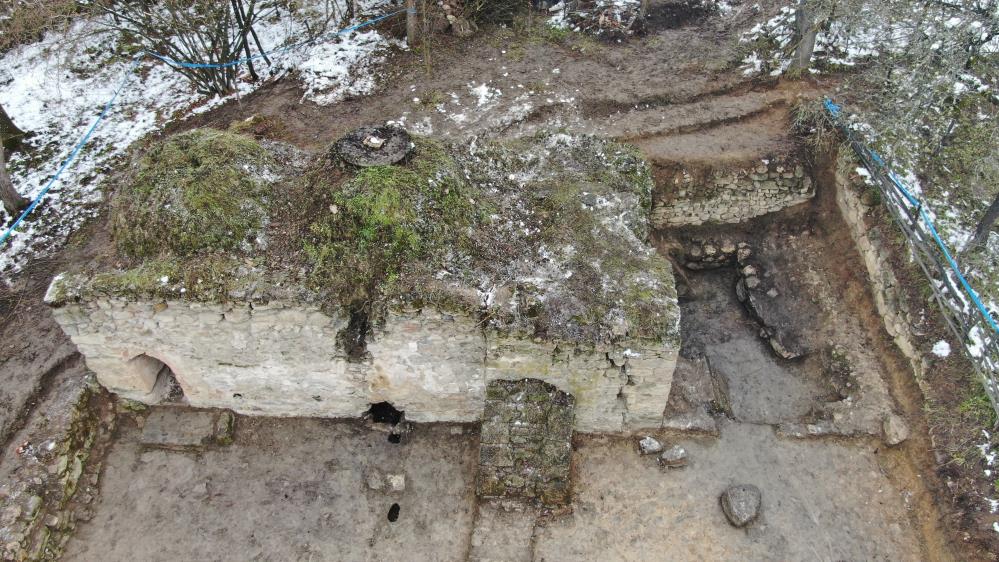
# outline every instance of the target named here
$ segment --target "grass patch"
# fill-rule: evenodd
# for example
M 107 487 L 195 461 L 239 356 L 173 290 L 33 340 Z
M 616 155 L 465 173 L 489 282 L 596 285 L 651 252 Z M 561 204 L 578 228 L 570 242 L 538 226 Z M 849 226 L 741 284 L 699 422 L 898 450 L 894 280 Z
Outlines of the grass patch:
M 153 147 L 141 160 L 135 173 L 119 189 L 112 203 L 111 222 L 116 245 L 123 254 L 136 258 L 166 255 L 188 256 L 203 252 L 248 250 L 252 248 L 261 234 L 267 215 L 267 198 L 270 192 L 269 182 L 265 179 L 274 163 L 270 155 L 252 139 L 240 135 L 209 129 L 199 129 L 177 135 Z
M 983 427 L 994 427 L 997 421 L 997 415 L 988 397 L 982 389 L 979 392 L 968 397 L 959 404 L 958 411 L 962 414 L 972 419 Z
M 467 246 L 466 232 L 477 223 L 478 212 L 471 202 L 476 194 L 460 177 L 460 170 L 438 142 L 417 138 L 417 145 L 409 166 L 378 166 L 362 169 L 343 185 L 329 186 L 318 180 L 316 188 L 328 190 L 330 197 L 330 209 L 311 224 L 303 247 L 312 265 L 311 283 L 317 288 L 329 292 L 340 300 L 349 302 L 370 300 L 384 293 L 384 285 L 394 283 L 406 265 L 416 261 L 434 261 L 456 245 Z

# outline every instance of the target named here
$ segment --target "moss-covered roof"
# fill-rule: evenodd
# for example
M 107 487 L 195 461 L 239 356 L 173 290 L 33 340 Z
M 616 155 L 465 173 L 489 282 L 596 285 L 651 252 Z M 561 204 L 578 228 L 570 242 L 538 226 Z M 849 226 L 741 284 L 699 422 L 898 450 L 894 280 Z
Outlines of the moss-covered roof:
M 209 250 L 248 251 L 261 243 L 268 214 L 267 200 L 277 167 L 271 155 L 255 141 L 241 135 L 209 129 L 198 129 L 176 135 L 154 146 L 141 160 L 129 181 L 124 182 L 113 198 L 111 220 L 117 249 L 130 257 L 143 258 L 165 255 L 188 256 Z
M 307 173 L 282 167 L 272 150 L 246 137 L 214 131 L 197 131 L 176 136 L 148 152 L 129 183 L 120 188 L 113 209 L 115 242 L 124 259 L 133 259 L 131 269 L 101 273 L 71 291 L 210 300 L 263 300 L 288 297 L 351 310 L 362 307 L 378 318 L 391 308 L 410 309 L 428 306 L 479 317 L 484 327 L 525 337 L 592 343 L 632 339 L 677 340 L 679 316 L 671 266 L 646 243 L 652 181 L 647 163 L 630 147 L 590 137 L 546 134 L 501 144 L 450 145 L 416 137 L 413 153 L 403 165 L 348 169 L 324 156 L 316 159 Z M 275 211 L 286 196 L 279 189 L 302 196 L 293 213 Z M 279 224 L 289 236 L 272 234 Z M 171 235 L 154 236 L 151 226 Z M 220 144 L 225 147 L 217 153 L 209 149 Z M 263 244 L 269 233 L 275 244 Z

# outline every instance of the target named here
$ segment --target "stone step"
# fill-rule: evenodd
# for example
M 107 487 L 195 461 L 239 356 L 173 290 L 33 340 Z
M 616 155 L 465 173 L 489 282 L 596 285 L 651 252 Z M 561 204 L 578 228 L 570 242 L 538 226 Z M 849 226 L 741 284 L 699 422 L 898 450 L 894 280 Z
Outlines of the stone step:
M 228 444 L 232 442 L 234 426 L 234 414 L 227 410 L 196 410 L 183 407 L 162 407 L 153 409 L 145 419 L 140 441 L 144 446 L 171 449 L 195 449 L 214 444 Z

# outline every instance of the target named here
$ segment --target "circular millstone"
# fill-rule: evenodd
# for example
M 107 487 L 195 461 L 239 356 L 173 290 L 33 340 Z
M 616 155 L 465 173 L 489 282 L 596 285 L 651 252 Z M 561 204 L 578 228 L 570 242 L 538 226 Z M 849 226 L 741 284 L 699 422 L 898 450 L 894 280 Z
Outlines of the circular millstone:
M 412 144 L 409 134 L 402 128 L 390 126 L 380 127 L 361 127 L 350 133 L 336 142 L 333 149 L 333 157 L 341 159 L 350 164 L 361 167 L 365 167 L 396 164 L 408 156 L 412 149 Z

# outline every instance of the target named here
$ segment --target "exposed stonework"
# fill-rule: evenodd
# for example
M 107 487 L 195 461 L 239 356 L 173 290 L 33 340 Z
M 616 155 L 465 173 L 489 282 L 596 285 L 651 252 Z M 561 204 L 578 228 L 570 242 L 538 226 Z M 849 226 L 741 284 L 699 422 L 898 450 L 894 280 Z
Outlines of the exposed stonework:
M 207 131 L 186 132 L 154 148 L 118 189 L 114 235 L 120 261 L 54 280 L 47 295 L 55 316 L 105 386 L 124 397 L 157 404 L 169 397 L 197 407 L 227 408 L 241 413 L 286 416 L 355 417 L 375 403 L 389 402 L 414 422 L 479 420 L 488 381 L 537 377 L 576 397 L 578 430 L 617 431 L 660 426 L 679 346 L 679 308 L 670 264 L 647 243 L 652 181 L 648 165 L 632 148 L 592 137 L 544 134 L 505 144 L 448 145 L 414 136 L 410 156 L 398 164 L 355 168 L 322 154 L 306 167 L 306 155 L 231 134 Z M 228 196 L 207 206 L 204 195 L 217 192 L 218 178 L 200 172 L 200 163 L 216 142 L 267 163 L 269 173 L 223 161 Z M 167 243 L 135 214 L 154 215 L 186 243 Z M 287 217 L 270 202 L 296 194 L 306 212 Z M 159 201 L 170 201 L 168 217 L 154 213 Z M 249 222 L 239 212 L 243 206 L 259 210 Z M 187 178 L 178 187 L 171 173 Z M 214 219 L 225 210 L 225 225 Z M 231 229 L 240 240 L 225 238 Z
M 0 474 L 0 552 L 3 560 L 57 560 L 78 522 L 92 516 L 89 505 L 94 499 L 101 464 L 93 461 L 93 456 L 101 457 L 103 448 L 110 446 L 116 417 L 109 397 L 80 366 L 69 368 L 54 384 L 45 398 L 45 407 L 36 410 L 26 422 L 26 426 L 8 447 Z
M 551 507 L 567 504 L 570 499 L 570 470 L 574 401 L 573 397 L 538 379 L 526 379 L 518 381 L 500 380 L 491 381 L 487 388 L 481 435 L 479 474 L 477 484 L 478 493 L 481 497 L 493 499 L 524 499 Z
M 874 301 L 886 330 L 903 356 L 909 361 L 917 382 L 921 386 L 925 384 L 924 372 L 928 366 L 919 348 L 915 328 L 921 321 L 919 312 L 910 310 L 909 302 L 892 268 L 894 254 L 883 241 L 886 235 L 885 226 L 875 221 L 867 220 L 870 205 L 865 203 L 860 180 L 855 171 L 859 164 L 850 152 L 839 152 L 835 165 L 835 181 L 836 199 L 840 212 L 859 251 L 867 270 Z M 908 433 L 901 420 L 894 414 L 888 412 L 883 421 L 883 436 L 889 444 L 896 444 L 904 440 Z
M 374 327 L 368 337 L 366 358 L 353 363 L 336 340 L 350 320 L 303 303 L 218 304 L 185 301 L 137 302 L 111 298 L 76 300 L 74 278 L 64 277 L 55 281 L 49 297 L 56 317 L 106 387 L 125 398 L 153 404 L 162 399 L 155 389 L 162 361 L 173 372 L 190 406 L 228 409 L 247 414 L 282 416 L 349 417 L 361 416 L 372 403 L 386 401 L 405 411 L 408 421 L 477 421 L 481 415 L 487 381 L 531 376 L 542 379 L 577 397 L 577 429 L 584 431 L 617 431 L 660 426 L 678 350 L 658 343 L 638 341 L 601 345 L 575 345 L 511 337 L 481 327 L 474 317 L 439 312 L 432 309 L 390 311 L 383 325 Z M 64 300 L 51 300 L 58 293 Z
M 657 196 L 655 200 L 651 219 L 653 227 L 660 228 L 708 223 L 737 223 L 807 201 L 814 196 L 813 182 L 805 167 L 794 159 L 762 160 L 755 167 L 732 170 L 723 169 L 689 170 L 678 166 L 672 169 L 660 170 Z

